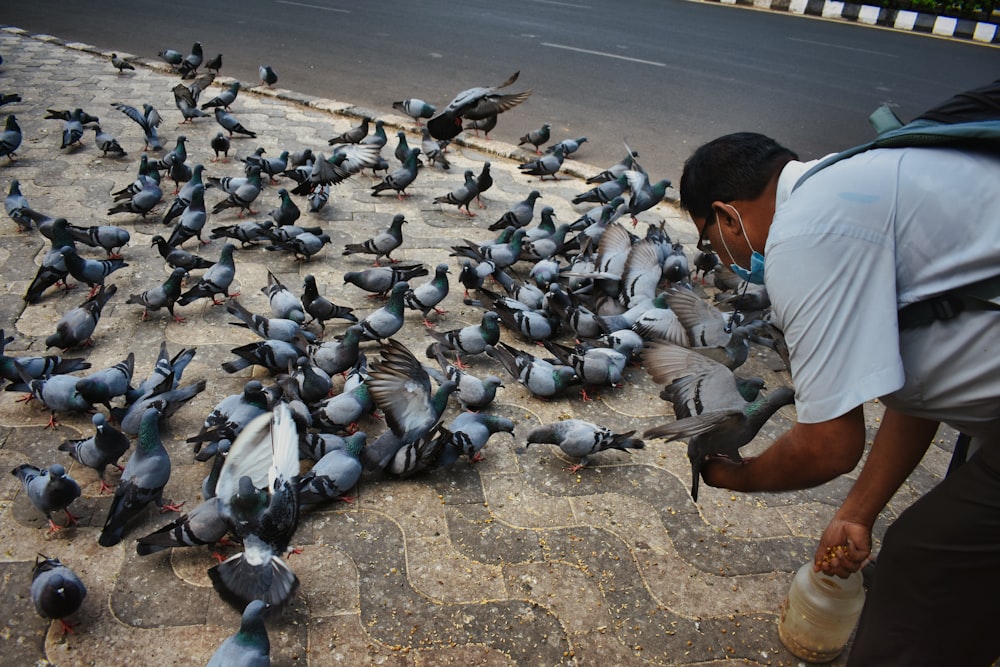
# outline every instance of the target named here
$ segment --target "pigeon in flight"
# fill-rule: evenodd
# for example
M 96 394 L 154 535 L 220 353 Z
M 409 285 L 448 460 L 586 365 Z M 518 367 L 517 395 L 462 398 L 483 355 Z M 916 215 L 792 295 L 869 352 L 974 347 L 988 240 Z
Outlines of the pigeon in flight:
M 449 104 L 442 113 L 428 121 L 427 125 L 432 136 L 437 140 L 451 139 L 461 133 L 463 120 L 478 120 L 510 110 L 525 101 L 531 94 L 531 90 L 509 94 L 502 94 L 498 90 L 514 84 L 519 75 L 519 71 L 496 87 L 476 87 L 460 92 Z

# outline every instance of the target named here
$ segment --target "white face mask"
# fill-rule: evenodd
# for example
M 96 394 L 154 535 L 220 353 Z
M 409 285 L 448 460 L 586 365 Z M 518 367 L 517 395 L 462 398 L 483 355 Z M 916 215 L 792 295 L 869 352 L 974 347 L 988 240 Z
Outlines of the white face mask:
M 738 210 L 732 205 L 726 204 L 735 213 L 744 237 L 751 252 L 751 267 L 749 270 L 735 263 L 734 255 L 730 251 L 726 242 L 724 234 L 720 231 L 719 235 L 723 243 L 723 246 L 730 257 L 734 262 L 729 266 L 741 279 L 753 284 L 764 285 L 764 255 L 756 251 L 750 242 L 745 230 L 741 216 Z

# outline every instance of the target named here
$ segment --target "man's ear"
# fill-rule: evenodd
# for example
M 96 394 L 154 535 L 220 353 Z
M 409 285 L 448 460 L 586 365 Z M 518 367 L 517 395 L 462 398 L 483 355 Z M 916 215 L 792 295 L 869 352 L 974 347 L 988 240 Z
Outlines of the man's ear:
M 712 202 L 712 209 L 716 220 L 721 226 L 725 226 L 734 232 L 738 232 L 740 227 L 739 222 L 733 212 L 733 207 L 730 205 L 718 200 Z

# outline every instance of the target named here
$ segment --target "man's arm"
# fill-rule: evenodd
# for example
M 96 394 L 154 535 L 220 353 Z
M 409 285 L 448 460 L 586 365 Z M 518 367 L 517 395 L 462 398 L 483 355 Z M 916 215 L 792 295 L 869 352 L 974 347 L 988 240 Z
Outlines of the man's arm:
M 877 516 L 923 457 L 939 426 L 938 422 L 905 415 L 891 409 L 887 409 L 867 460 L 855 484 L 823 534 L 815 556 L 815 569 L 844 577 L 860 568 L 871 552 L 871 530 Z
M 852 470 L 860 459 L 864 449 L 865 439 L 865 427 L 862 405 L 841 416 L 824 422 L 809 424 L 796 423 L 759 456 L 739 464 L 724 460 L 709 461 L 703 469 L 703 477 L 708 485 L 740 491 L 782 491 L 814 487 Z

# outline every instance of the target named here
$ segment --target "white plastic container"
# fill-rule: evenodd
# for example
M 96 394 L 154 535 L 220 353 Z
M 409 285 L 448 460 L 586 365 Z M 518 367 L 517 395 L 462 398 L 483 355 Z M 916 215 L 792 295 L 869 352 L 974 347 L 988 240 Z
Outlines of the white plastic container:
M 865 599 L 861 572 L 855 572 L 845 579 L 813 571 L 813 563 L 809 562 L 802 566 L 795 575 L 786 598 L 783 604 L 778 628 L 781 641 L 798 658 L 814 663 L 822 663 L 832 661 L 842 652 L 856 625 Z

